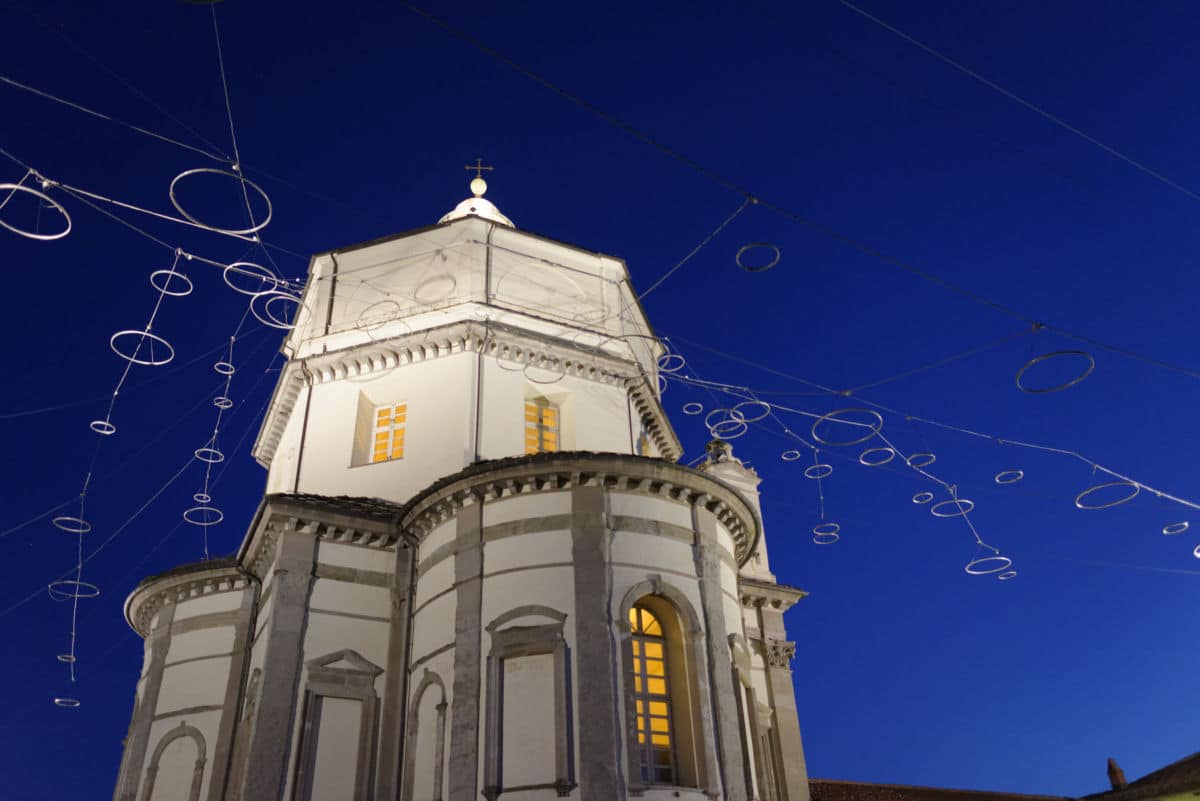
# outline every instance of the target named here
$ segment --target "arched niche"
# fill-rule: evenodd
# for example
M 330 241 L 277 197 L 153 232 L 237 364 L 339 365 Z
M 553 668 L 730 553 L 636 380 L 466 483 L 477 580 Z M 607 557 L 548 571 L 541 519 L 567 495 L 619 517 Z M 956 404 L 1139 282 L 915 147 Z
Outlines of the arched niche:
M 412 696 L 405 740 L 405 759 L 402 797 L 404 801 L 440 801 L 443 797 L 445 759 L 447 696 L 444 682 L 438 674 L 426 668 Z M 416 775 L 418 771 L 422 771 L 419 782 Z
M 146 773 L 142 796 L 147 801 L 199 801 L 206 758 L 206 745 L 202 732 L 182 720 L 179 725 L 163 735 L 156 746 Z M 175 760 L 168 759 L 168 766 L 177 761 L 185 765 L 190 762 L 191 772 L 190 777 L 178 776 L 164 777 L 167 781 L 161 781 L 159 775 L 164 755 L 170 747 L 175 752 L 194 750 L 194 760 L 189 752 L 177 754 L 183 759 Z M 187 787 L 187 796 L 178 792 Z

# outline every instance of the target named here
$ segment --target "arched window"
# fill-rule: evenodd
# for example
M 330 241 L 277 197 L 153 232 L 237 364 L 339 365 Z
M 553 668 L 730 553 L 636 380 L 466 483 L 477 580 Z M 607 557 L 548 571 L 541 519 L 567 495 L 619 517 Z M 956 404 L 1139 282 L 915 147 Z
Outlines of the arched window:
M 646 784 L 677 784 L 675 730 L 672 724 L 670 674 L 668 667 L 668 645 L 662 622 L 641 603 L 630 608 L 633 687 L 634 703 L 636 718 L 636 735 L 642 782 Z

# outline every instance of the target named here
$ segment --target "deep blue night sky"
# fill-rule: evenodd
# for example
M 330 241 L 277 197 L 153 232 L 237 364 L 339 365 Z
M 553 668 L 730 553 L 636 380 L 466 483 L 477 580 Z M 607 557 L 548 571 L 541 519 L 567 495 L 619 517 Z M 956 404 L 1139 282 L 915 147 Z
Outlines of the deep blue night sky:
M 975 545 L 963 521 L 935 519 L 910 497 L 938 487 L 902 466 L 861 467 L 857 448 L 828 449 L 835 473 L 823 483 L 826 519 L 842 526 L 838 544 L 813 545 L 818 496 L 779 425 L 766 419 L 733 445 L 762 475 L 768 543 L 777 578 L 812 593 L 790 615 L 797 702 L 812 777 L 1073 795 L 1103 790 L 1109 755 L 1135 778 L 1197 749 L 1200 513 L 1147 492 L 1104 512 L 1076 510 L 1074 496 L 1107 477 L 1079 459 L 976 437 L 905 416 L 1074 452 L 1169 494 L 1200 499 L 1196 453 L 1200 379 L 1046 332 L 965 298 L 761 206 L 751 206 L 644 302 L 654 325 L 688 359 L 687 376 L 749 388 L 785 406 L 819 414 L 862 401 L 817 393 L 788 375 L 840 390 L 869 384 L 1012 335 L 1004 345 L 855 395 L 903 412 L 885 415 L 884 433 L 905 452 L 934 451 L 937 472 L 977 504 L 970 520 L 1019 570 L 1012 582 L 964 574 Z M 1122 162 L 831 0 L 785 4 L 440 4 L 430 12 L 753 194 L 1036 320 L 1197 371 L 1200 200 Z M 226 2 L 217 6 L 237 137 L 246 172 L 270 193 L 275 216 L 265 235 L 283 275 L 303 277 L 310 254 L 429 224 L 467 195 L 465 164 L 480 156 L 495 166 L 489 196 L 520 228 L 627 259 L 636 287 L 648 287 L 740 206 L 743 198 L 397 4 L 313 5 Z M 247 308 L 211 267 L 192 262 L 193 295 L 164 301 L 154 327 L 178 353 L 167 368 L 134 368 L 113 412 L 119 433 L 103 442 L 89 495 L 87 555 L 147 505 L 84 569 L 103 594 L 80 605 L 78 684 L 54 658 L 66 649 L 71 610 L 39 589 L 74 565 L 74 540 L 42 519 L 0 538 L 1 749 L 8 800 L 110 796 L 142 652 L 122 617 L 123 598 L 141 577 L 202 556 L 200 529 L 176 524 L 203 476 L 197 462 L 168 484 L 213 429 L 211 364 Z M 0 400 L 0 531 L 7 531 L 76 495 L 98 438 L 89 431 L 125 365 L 107 347 L 114 330 L 142 327 L 156 298 L 146 276 L 171 265 L 172 253 L 54 189 L 75 223 L 65 240 L 35 243 L 0 230 L 7 321 Z M 1194 3 L 911 3 L 863 0 L 864 8 L 1181 186 L 1200 193 L 1196 82 L 1200 11 Z M 0 2 L 0 74 L 203 149 L 231 150 L 209 6 L 176 3 L 87 4 Z M 54 180 L 167 213 L 169 181 L 182 170 L 220 163 L 0 83 L 0 146 Z M 236 346 L 235 405 L 223 422 L 214 496 L 227 518 L 209 532 L 213 554 L 233 552 L 261 495 L 264 474 L 248 453 L 274 380 L 280 333 L 250 323 Z M 1037 395 L 1017 391 L 1013 374 L 1035 355 L 1077 347 L 1094 353 L 1095 373 L 1067 392 Z M 227 238 L 121 210 L 121 216 L 172 245 L 220 262 L 264 257 Z M 708 434 L 681 406 L 730 402 L 673 381 L 663 399 L 693 460 Z M 236 223 L 239 196 L 216 181 L 188 189 L 196 209 Z M 759 240 L 778 245 L 783 259 L 772 271 L 750 275 L 733 264 L 738 247 Z M 1029 377 L 1052 384 L 1076 365 L 1044 364 Z M 25 223 L 38 213 L 15 199 L 0 218 Z M 20 180 L 24 169 L 0 156 L 0 182 Z M 780 412 L 782 423 L 806 437 L 811 419 Z M 1023 481 L 998 487 L 994 474 L 1023 469 Z M 1163 537 L 1162 526 L 1188 520 L 1191 531 Z M 79 709 L 56 709 L 52 697 L 78 696 Z

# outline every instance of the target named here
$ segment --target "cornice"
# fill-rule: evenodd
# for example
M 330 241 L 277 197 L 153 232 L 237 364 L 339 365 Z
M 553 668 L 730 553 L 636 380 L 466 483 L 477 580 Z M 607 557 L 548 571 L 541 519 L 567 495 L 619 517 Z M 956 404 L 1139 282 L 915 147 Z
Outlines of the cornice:
M 739 593 L 743 606 L 757 608 L 766 607 L 783 612 L 808 595 L 806 591 L 787 585 L 753 579 L 743 576 L 739 576 Z
M 489 503 L 508 497 L 587 486 L 600 486 L 612 490 L 665 498 L 687 504 L 699 505 L 714 514 L 732 535 L 735 545 L 735 557 L 739 566 L 749 558 L 760 536 L 761 525 L 755 510 L 731 487 L 706 473 L 663 460 L 616 454 L 577 452 L 560 452 L 517 457 L 476 464 L 459 473 L 438 481 L 407 504 L 400 516 L 400 527 L 419 541 L 438 525 L 452 518 L 464 506 L 474 503 Z
M 603 384 L 622 386 L 628 390 L 647 431 L 664 457 L 673 461 L 681 456 L 680 446 L 657 398 L 634 361 L 600 353 L 564 339 L 540 334 L 494 321 L 462 320 L 450 324 L 371 343 L 358 343 L 306 358 L 289 361 L 284 368 L 252 452 L 261 465 L 269 467 L 303 387 L 341 380 L 362 378 L 412 364 L 466 352 L 479 354 L 515 365 L 518 371 L 551 360 L 566 375 Z
M 149 634 L 151 620 L 167 602 L 177 603 L 194 598 L 226 592 L 243 590 L 250 586 L 251 578 L 237 566 L 225 564 L 212 568 L 205 561 L 177 568 L 162 575 L 145 580 L 130 594 L 125 603 L 125 617 L 130 626 L 144 638 Z
M 267 498 L 253 531 L 238 555 L 238 561 L 244 570 L 259 580 L 264 581 L 274 559 L 279 538 L 292 531 L 308 531 L 321 540 L 386 550 L 394 547 L 401 537 L 393 522 L 361 518 L 348 514 L 339 514 L 306 506 L 302 501 L 289 501 L 286 495 L 274 495 Z

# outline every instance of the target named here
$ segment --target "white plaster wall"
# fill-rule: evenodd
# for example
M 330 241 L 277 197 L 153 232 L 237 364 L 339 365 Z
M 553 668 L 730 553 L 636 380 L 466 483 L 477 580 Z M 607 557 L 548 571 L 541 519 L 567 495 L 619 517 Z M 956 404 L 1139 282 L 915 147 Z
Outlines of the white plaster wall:
M 643 534 L 617 530 L 612 541 L 612 562 L 643 566 L 652 572 L 656 569 L 691 576 L 695 576 L 695 563 L 692 546 L 680 540 L 662 536 Z
M 202 615 L 229 611 L 240 608 L 244 591 L 227 591 L 184 600 L 177 603 L 174 618 L 175 622 L 185 619 Z
M 394 552 L 381 549 L 351 545 L 321 540 L 318 546 L 317 559 L 320 563 L 352 569 L 391 573 L 395 558 Z
M 761 653 L 754 648 L 751 652 L 750 659 L 751 666 L 750 675 L 750 681 L 759 702 L 768 705 L 772 703 L 767 677 L 767 665 Z
M 324 578 L 319 578 L 314 581 L 309 603 L 311 610 L 336 611 L 390 619 L 391 611 L 391 592 L 389 588 L 354 583 Z
M 312 767 L 311 797 L 314 801 L 350 799 L 354 797 L 363 706 L 361 700 L 327 697 L 321 700 L 320 724 Z
M 438 649 L 454 643 L 456 599 L 454 593 L 448 593 L 433 601 L 414 615 L 411 652 L 413 661 L 418 660 Z
M 691 506 L 680 503 L 636 494 L 614 492 L 609 494 L 610 510 L 613 515 L 629 516 L 652 520 L 657 520 L 692 529 Z
M 485 548 L 482 607 L 483 611 L 482 625 L 485 627 L 498 616 L 514 608 L 525 605 L 543 605 L 567 614 L 570 622 L 574 609 L 574 566 L 538 567 L 495 575 L 489 565 Z M 484 657 L 490 647 L 489 638 L 485 630 L 483 647 Z M 568 645 L 572 645 L 572 638 L 568 636 Z M 453 630 L 453 619 L 449 626 Z
M 736 595 L 732 596 L 723 589 L 721 598 L 724 615 L 727 634 L 740 634 L 745 636 L 744 619 L 741 613 L 742 608 L 739 600 Z
M 530 384 L 523 375 L 521 365 L 508 363 L 502 369 L 493 358 L 485 358 L 482 383 L 480 451 L 482 459 L 494 459 L 524 454 L 524 407 L 526 386 Z M 561 390 L 561 386 L 553 385 L 549 389 Z M 485 513 L 488 507 L 495 504 L 486 504 Z
M 736 572 L 728 563 L 723 561 L 720 568 L 720 584 L 722 596 L 722 607 L 724 611 L 726 629 L 728 633 L 735 633 L 744 634 L 745 625 Z
M 418 564 L 442 546 L 453 541 L 456 536 L 456 521 L 450 520 L 437 526 L 429 532 L 420 543 L 418 551 Z
M 569 375 L 548 384 L 539 384 L 527 378 L 520 364 L 506 360 L 498 364 L 495 358 L 484 358 L 481 453 L 484 460 L 524 454 L 524 404 L 528 397 L 542 397 L 560 406 L 560 450 L 576 450 L 610 452 L 629 454 L 632 450 L 626 406 L 628 394 L 623 388 Z M 529 374 L 537 380 L 553 380 L 553 371 L 530 367 Z
M 490 574 L 512 569 L 555 563 L 572 563 L 572 538 L 569 530 L 532 533 L 488 542 L 485 546 L 485 571 Z
M 413 609 L 419 609 L 433 597 L 447 590 L 452 586 L 454 578 L 454 555 L 448 555 L 427 569 L 425 573 L 418 578 L 414 594 Z
M 486 236 L 487 224 L 477 220 L 466 220 L 457 225 L 434 229 L 338 255 L 338 279 L 332 310 L 326 305 L 319 316 L 321 325 L 313 334 L 322 335 L 326 316 L 334 333 L 362 327 L 364 311 L 370 316 L 367 321 L 375 335 L 392 314 L 404 317 L 472 299 L 482 299 L 486 255 L 483 246 L 471 240 L 483 241 Z M 352 341 L 365 339 L 357 331 Z M 378 304 L 383 300 L 390 301 L 384 308 Z
M 307 386 L 300 390 L 295 401 L 292 413 L 285 426 L 268 470 L 265 492 L 268 494 L 290 492 L 294 489 L 296 465 L 304 426 L 304 414 L 306 399 L 310 390 Z M 280 374 L 282 382 L 288 374 L 285 368 Z M 270 412 L 264 419 L 264 426 L 270 419 Z
M 722 525 L 718 524 L 716 528 L 717 530 L 717 542 L 731 557 L 736 553 L 735 540 L 728 530 Z
M 320 612 L 310 608 L 305 634 L 303 657 L 305 662 L 345 649 L 351 649 L 379 667 L 385 667 L 388 637 L 390 626 L 388 621 L 365 620 Z M 381 674 L 377 684 L 383 679 Z
M 318 384 L 314 390 L 300 468 L 300 491 L 319 494 L 375 497 L 402 503 L 440 477 L 457 472 L 473 458 L 473 443 L 469 453 L 470 421 L 474 411 L 474 394 L 465 390 L 473 380 L 475 355 L 464 352 L 402 366 L 364 380 L 341 379 Z M 407 402 L 404 458 L 379 463 L 353 464 L 354 449 L 360 393 L 364 393 L 372 405 Z
M 193 707 L 223 704 L 232 661 L 230 657 L 218 657 L 212 659 L 165 666 L 155 714 L 161 714 Z
M 626 413 L 627 391 L 622 387 L 600 383 L 578 378 L 572 378 L 566 388 L 571 393 L 573 418 L 574 450 L 612 452 L 630 454 L 634 452 L 630 435 L 630 421 Z
M 196 630 L 180 634 L 174 634 L 171 638 L 165 662 L 168 665 L 184 660 L 220 654 L 228 654 L 233 650 L 235 633 L 234 626 L 222 626 Z
M 483 508 L 482 521 L 485 527 L 508 522 L 571 513 L 571 491 L 566 491 L 543 492 L 527 495 L 521 495 L 509 497 L 485 504 Z
M 549 654 L 503 659 L 501 710 L 502 773 L 504 784 L 510 786 L 553 783 L 556 778 L 555 688 L 554 656 Z

